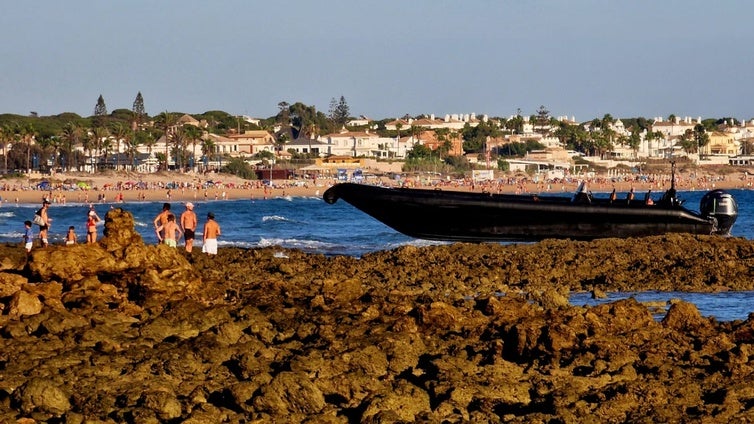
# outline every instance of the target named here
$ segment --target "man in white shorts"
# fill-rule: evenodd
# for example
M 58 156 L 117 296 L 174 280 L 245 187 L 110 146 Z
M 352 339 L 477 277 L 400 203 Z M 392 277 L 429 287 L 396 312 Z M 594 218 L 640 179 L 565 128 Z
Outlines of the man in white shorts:
M 211 211 L 207 215 L 207 220 L 204 226 L 203 235 L 203 243 L 202 252 L 206 253 L 210 255 L 217 255 L 217 237 L 221 235 L 221 230 L 219 225 L 214 219 L 214 215 Z

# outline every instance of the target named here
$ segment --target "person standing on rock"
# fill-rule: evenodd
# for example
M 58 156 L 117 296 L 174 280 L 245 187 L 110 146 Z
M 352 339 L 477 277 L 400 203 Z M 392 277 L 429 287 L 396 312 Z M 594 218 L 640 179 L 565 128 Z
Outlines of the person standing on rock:
M 167 221 L 165 225 L 158 226 L 156 230 L 157 236 L 159 241 L 171 247 L 176 247 L 178 238 L 182 232 L 180 228 L 175 221 L 175 215 L 171 214 L 168 214 Z
M 221 230 L 219 224 L 215 220 L 214 214 L 210 211 L 207 215 L 207 220 L 204 226 L 203 237 L 203 243 L 202 252 L 206 253 L 210 255 L 217 255 L 217 237 L 221 235 Z
M 163 205 L 162 212 L 157 215 L 153 222 L 154 224 L 154 228 L 157 230 L 158 227 L 164 227 L 167 222 L 167 217 L 171 214 L 170 211 L 171 207 L 170 203 L 164 203 Z M 158 238 L 160 241 L 164 238 L 164 234 L 158 232 Z
M 30 254 L 33 244 L 33 239 L 32 222 L 28 220 L 24 221 L 25 229 L 23 238 L 26 252 Z
M 75 227 L 70 225 L 66 236 L 65 244 L 68 246 L 73 245 L 77 243 L 77 236 L 75 232 Z
M 86 235 L 87 244 L 92 244 L 96 242 L 97 237 L 97 233 L 96 224 L 100 221 L 100 217 L 96 213 L 93 206 L 88 213 L 86 225 L 87 237 Z
M 191 253 L 197 225 L 197 219 L 196 215 L 193 210 L 194 206 L 190 201 L 185 205 L 187 210 L 183 212 L 180 219 L 180 225 L 183 230 L 185 243 L 185 248 L 186 252 Z
M 48 232 L 52 219 L 48 215 L 48 211 L 50 203 L 46 198 L 43 202 L 42 207 L 37 213 L 41 218 L 43 225 L 40 225 L 40 229 L 39 236 L 41 243 L 42 247 L 48 246 Z

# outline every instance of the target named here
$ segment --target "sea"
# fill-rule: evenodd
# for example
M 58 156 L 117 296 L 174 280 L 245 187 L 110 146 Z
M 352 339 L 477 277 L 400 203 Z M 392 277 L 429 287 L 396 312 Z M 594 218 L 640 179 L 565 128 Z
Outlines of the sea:
M 211 200 L 194 202 L 201 229 L 207 213 L 212 211 L 222 230 L 222 236 L 218 238 L 219 247 L 232 246 L 247 248 L 276 246 L 327 255 L 346 255 L 358 257 L 371 252 L 388 250 L 407 245 L 422 246 L 439 245 L 444 243 L 412 238 L 397 232 L 341 200 L 332 205 L 325 203 L 321 197 L 277 197 L 265 199 Z M 577 305 L 591 305 L 631 297 L 643 302 L 655 304 L 675 299 L 681 299 L 694 303 L 703 315 L 715 317 L 719 321 L 746 319 L 754 309 L 754 292 L 699 293 L 677 292 L 609 292 L 606 299 L 592 299 L 587 293 L 572 294 L 571 303 Z M 70 202 L 66 204 L 52 204 L 48 213 L 53 220 L 49 236 L 50 242 L 62 244 L 69 226 L 74 226 L 81 242 L 86 241 L 84 228 L 90 204 Z M 157 244 L 152 222 L 162 208 L 162 202 L 95 203 L 94 207 L 100 217 L 104 217 L 109 209 L 119 207 L 129 211 L 134 215 L 136 229 L 147 243 Z M 9 203 L 4 195 L 0 209 L 0 243 L 21 243 L 25 220 L 31 220 L 39 205 Z M 729 190 L 739 205 L 739 216 L 731 231 L 732 236 L 754 239 L 754 190 Z M 706 191 L 682 191 L 677 194 L 688 209 L 698 210 L 699 201 Z M 173 211 L 179 216 L 185 209 L 181 202 L 172 202 Z M 656 318 L 660 319 L 664 312 L 661 307 L 656 313 Z M 199 232 L 197 245 L 201 245 Z M 98 234 L 102 238 L 102 227 Z

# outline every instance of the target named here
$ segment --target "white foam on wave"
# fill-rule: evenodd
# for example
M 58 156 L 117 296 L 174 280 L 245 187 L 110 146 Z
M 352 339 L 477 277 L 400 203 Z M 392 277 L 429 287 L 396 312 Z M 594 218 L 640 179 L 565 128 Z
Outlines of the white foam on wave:
M 261 217 L 263 222 L 271 221 L 292 222 L 291 220 L 283 216 L 275 215 L 269 215 Z
M 0 218 L 10 218 L 15 217 L 15 213 L 12 211 L 2 211 L 4 212 L 0 212 Z
M 278 246 L 288 248 L 307 250 L 324 250 L 336 246 L 336 245 L 319 241 L 311 240 L 291 239 L 269 238 L 271 239 L 261 238 L 259 242 L 259 247 L 263 247 Z
M 413 246 L 417 247 L 436 246 L 450 244 L 450 242 L 438 241 L 418 239 L 415 239 L 402 242 L 388 243 L 386 249 L 391 249 L 404 246 Z

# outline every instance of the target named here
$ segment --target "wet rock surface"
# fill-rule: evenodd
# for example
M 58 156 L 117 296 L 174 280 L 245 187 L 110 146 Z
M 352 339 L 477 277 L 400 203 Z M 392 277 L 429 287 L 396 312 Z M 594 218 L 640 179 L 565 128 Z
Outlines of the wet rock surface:
M 455 245 L 403 248 L 356 257 L 325 257 L 285 249 L 221 249 L 216 258 L 161 246 L 144 246 L 128 213 L 113 209 L 106 216 L 106 237 L 96 246 L 53 247 L 33 251 L 28 259 L 20 246 L 0 246 L 0 423 L 28 419 L 44 422 L 315 422 L 351 423 L 426 422 L 742 422 L 754 420 L 754 319 L 722 323 L 701 316 L 693 304 L 673 301 L 662 321 L 655 321 L 648 307 L 630 299 L 589 307 L 567 305 L 569 291 L 588 291 L 600 295 L 610 291 L 649 290 L 721 291 L 754 289 L 754 243 L 741 239 L 675 235 L 624 240 L 610 239 L 591 242 L 547 241 L 529 245 Z

